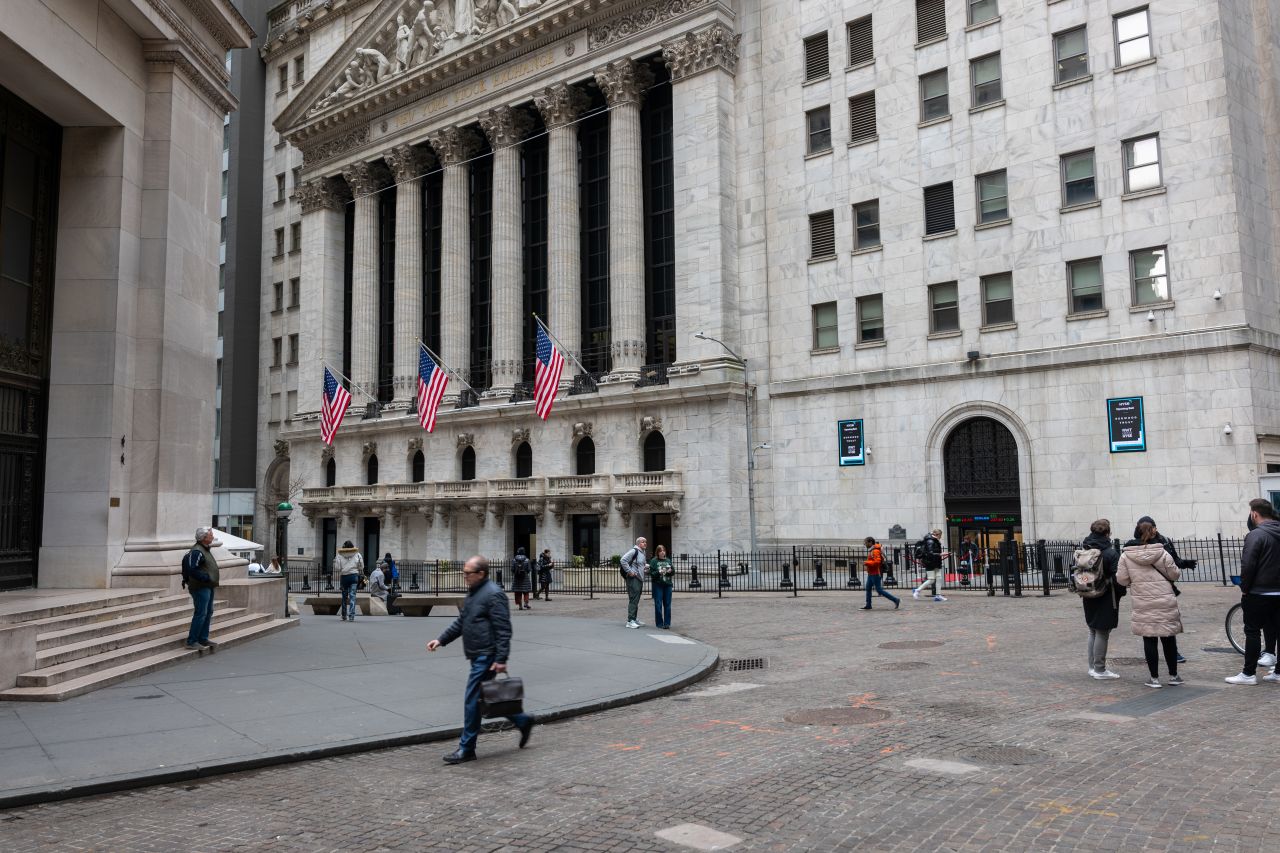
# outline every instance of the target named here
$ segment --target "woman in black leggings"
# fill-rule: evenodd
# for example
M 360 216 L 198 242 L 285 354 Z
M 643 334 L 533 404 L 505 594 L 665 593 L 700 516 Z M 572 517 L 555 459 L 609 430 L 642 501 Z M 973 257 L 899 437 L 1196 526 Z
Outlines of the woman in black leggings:
M 1179 576 L 1179 569 L 1162 544 L 1154 524 L 1144 521 L 1138 524 L 1138 543 L 1125 546 L 1121 554 L 1117 574 L 1117 582 L 1130 590 L 1132 604 L 1132 633 L 1143 637 L 1145 655 L 1151 677 L 1145 684 L 1150 688 L 1160 688 L 1164 686 L 1159 680 L 1158 649 L 1162 647 L 1169 675 L 1169 685 L 1180 685 L 1185 682 L 1178 674 L 1178 654 L 1176 637 L 1183 629 L 1177 598 L 1178 592 L 1175 583 Z

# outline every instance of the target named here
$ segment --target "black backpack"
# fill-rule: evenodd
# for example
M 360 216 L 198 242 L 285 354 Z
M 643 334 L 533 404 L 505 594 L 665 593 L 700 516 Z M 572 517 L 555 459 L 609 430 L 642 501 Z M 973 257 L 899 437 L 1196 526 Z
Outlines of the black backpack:
M 917 541 L 913 547 L 913 557 L 917 563 L 922 563 L 927 559 L 928 549 L 924 537 L 921 540 Z
M 191 548 L 183 558 L 181 566 L 182 576 L 182 588 L 187 588 L 189 581 L 201 581 L 206 582 L 210 580 L 209 575 L 202 568 L 204 559 L 203 554 L 198 548 Z
M 513 569 L 515 576 L 518 580 L 523 580 L 528 573 L 529 569 L 529 562 L 527 557 L 522 555 L 518 555 L 514 558 L 513 565 Z

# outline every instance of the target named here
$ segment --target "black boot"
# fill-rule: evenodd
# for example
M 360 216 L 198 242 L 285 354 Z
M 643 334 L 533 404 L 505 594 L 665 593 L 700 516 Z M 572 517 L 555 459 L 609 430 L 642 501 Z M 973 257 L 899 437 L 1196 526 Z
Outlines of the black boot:
M 453 765 L 476 760 L 476 756 L 475 752 L 464 752 L 459 749 L 443 757 L 443 761 L 447 764 Z

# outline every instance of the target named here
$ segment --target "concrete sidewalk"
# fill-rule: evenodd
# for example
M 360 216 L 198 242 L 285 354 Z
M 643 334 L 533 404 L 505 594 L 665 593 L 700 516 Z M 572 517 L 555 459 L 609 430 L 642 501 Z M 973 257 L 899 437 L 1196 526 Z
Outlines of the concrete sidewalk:
M 360 618 L 350 624 L 335 617 L 303 616 L 300 628 L 194 660 L 63 703 L 0 703 L 0 808 L 379 747 L 454 738 L 459 734 L 467 669 L 460 640 L 431 655 L 424 648 L 448 623 L 448 618 Z M 516 614 L 510 670 L 525 679 L 526 708 L 542 721 L 631 703 L 679 689 L 711 672 L 718 659 L 717 649 L 664 630 L 625 630 L 617 620 L 584 619 L 540 614 Z M 481 735 L 480 754 L 515 748 L 515 736 Z

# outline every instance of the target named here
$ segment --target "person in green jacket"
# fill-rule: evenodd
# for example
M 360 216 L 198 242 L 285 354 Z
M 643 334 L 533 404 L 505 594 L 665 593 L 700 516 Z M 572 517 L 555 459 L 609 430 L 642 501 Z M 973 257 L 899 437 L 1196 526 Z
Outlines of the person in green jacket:
M 651 578 L 651 586 L 655 609 L 655 625 L 663 630 L 670 628 L 674 568 L 663 545 L 657 545 L 655 555 L 649 562 L 649 571 Z
M 201 526 L 196 531 L 194 544 L 186 561 L 192 564 L 190 572 L 184 567 L 183 578 L 193 602 L 193 616 L 185 648 L 216 650 L 216 644 L 208 639 L 214 604 L 214 590 L 219 584 L 219 566 L 209 549 L 215 539 L 212 530 Z

